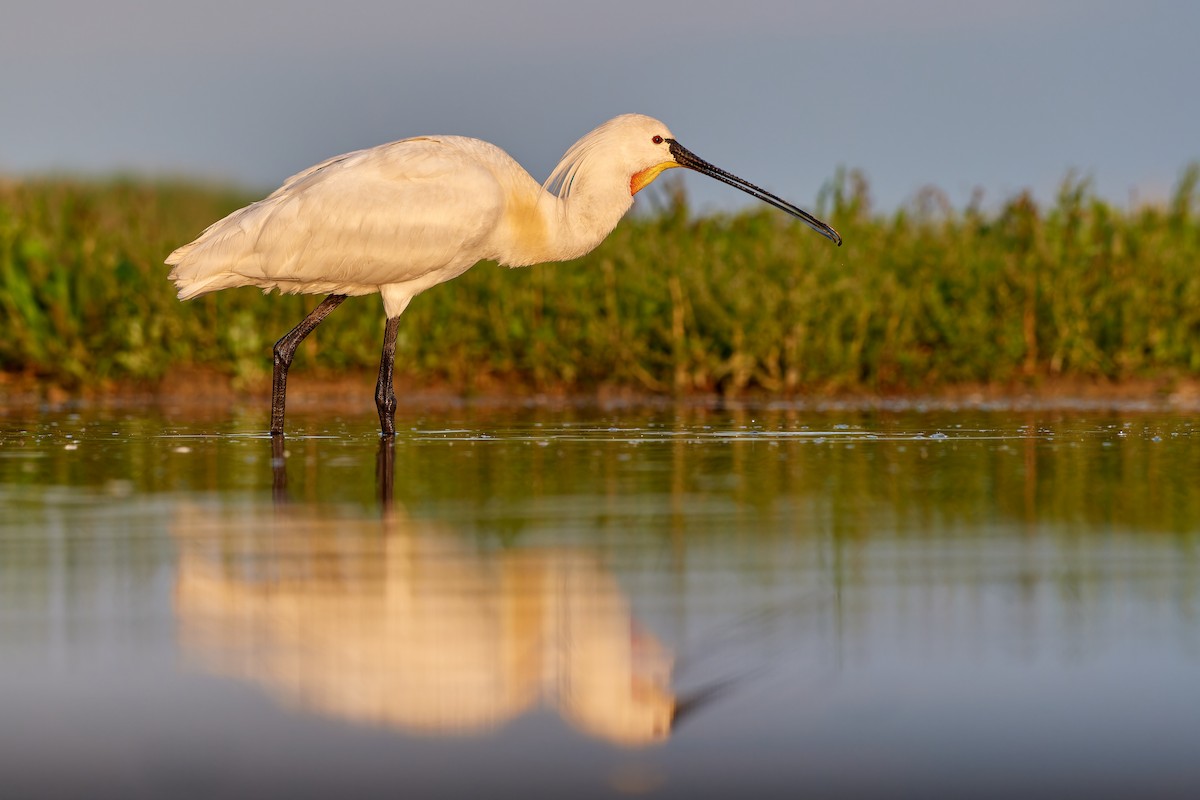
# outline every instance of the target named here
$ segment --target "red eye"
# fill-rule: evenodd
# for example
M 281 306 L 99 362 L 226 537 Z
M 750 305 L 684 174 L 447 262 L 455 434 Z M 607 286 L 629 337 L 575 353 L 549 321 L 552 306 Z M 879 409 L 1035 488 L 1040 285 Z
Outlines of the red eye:
M 662 136 L 656 135 L 652 137 L 652 142 L 657 145 L 662 143 L 664 141 Z

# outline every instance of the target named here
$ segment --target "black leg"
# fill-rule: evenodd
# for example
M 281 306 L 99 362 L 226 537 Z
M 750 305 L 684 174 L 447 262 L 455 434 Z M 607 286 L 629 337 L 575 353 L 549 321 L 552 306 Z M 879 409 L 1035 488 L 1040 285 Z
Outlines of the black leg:
M 394 362 L 399 320 L 399 316 L 387 319 L 376 391 L 376 403 L 381 425 L 381 436 L 391 437 L 395 434 L 394 418 L 397 405 L 393 385 Z
M 287 374 L 297 347 L 331 312 L 345 300 L 347 296 L 334 294 L 329 296 L 295 327 L 276 342 L 274 349 L 274 360 L 272 398 L 271 432 L 273 436 L 283 434 Z

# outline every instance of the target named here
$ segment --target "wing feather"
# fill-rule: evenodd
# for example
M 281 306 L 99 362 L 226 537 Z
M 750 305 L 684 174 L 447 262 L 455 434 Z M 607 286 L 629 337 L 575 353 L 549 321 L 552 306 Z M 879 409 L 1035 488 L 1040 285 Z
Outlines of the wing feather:
M 241 209 L 209 227 L 193 242 L 176 250 L 167 260 L 181 298 L 242 284 L 284 291 L 330 291 L 330 286 L 347 288 L 349 294 L 375 290 L 381 285 L 415 281 L 441 270 L 463 271 L 487 254 L 483 244 L 500 219 L 505 205 L 504 191 L 476 148 L 462 147 L 455 137 L 409 139 L 336 157 L 294 175 L 266 199 Z

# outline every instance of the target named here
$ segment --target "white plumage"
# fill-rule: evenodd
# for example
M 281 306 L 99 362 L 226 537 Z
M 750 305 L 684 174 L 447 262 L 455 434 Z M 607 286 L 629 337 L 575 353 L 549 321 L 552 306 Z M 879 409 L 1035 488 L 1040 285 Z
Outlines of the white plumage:
M 383 434 L 391 434 L 395 403 L 391 385 L 396 319 L 419 292 L 458 276 L 483 259 L 514 267 L 577 258 L 597 246 L 631 207 L 634 195 L 666 168 L 685 166 L 717 178 L 789 212 L 840 244 L 837 232 L 799 209 L 703 161 L 678 144 L 663 123 L 643 115 L 624 115 L 604 123 L 570 148 L 543 187 L 502 149 L 481 140 L 455 136 L 415 137 L 335 157 L 292 176 L 273 194 L 212 224 L 196 240 L 175 250 L 166 260 L 181 300 L 226 288 L 251 285 L 266 291 L 331 295 L 323 304 L 276 345 L 272 433 L 282 433 L 286 373 L 296 345 L 346 296 L 381 292 L 388 322 L 377 397 Z

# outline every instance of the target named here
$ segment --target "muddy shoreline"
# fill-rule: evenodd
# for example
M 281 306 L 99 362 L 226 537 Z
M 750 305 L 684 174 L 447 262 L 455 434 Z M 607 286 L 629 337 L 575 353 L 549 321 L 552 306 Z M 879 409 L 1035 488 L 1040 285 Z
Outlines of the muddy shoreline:
M 552 407 L 718 407 L 741 406 L 814 410 L 831 409 L 1061 409 L 1168 410 L 1200 413 L 1200 378 L 1100 382 L 1051 377 L 1009 384 L 960 384 L 917 390 L 876 392 L 819 390 L 807 393 L 783 394 L 749 390 L 730 396 L 714 393 L 661 394 L 626 386 L 601 386 L 586 392 L 567 387 L 534 387 L 517 382 L 487 380 L 470 388 L 426 383 L 397 375 L 396 391 L 400 408 L 442 410 L 468 406 L 487 407 L 537 406 Z M 0 373 L 0 411 L 149 406 L 175 410 L 223 409 L 239 405 L 267 405 L 270 397 L 270 377 L 241 380 L 208 369 L 182 370 L 169 380 L 112 382 L 71 390 L 26 374 Z M 372 410 L 375 375 L 369 372 L 335 373 L 295 371 L 289 383 L 289 410 L 320 409 L 350 413 Z

